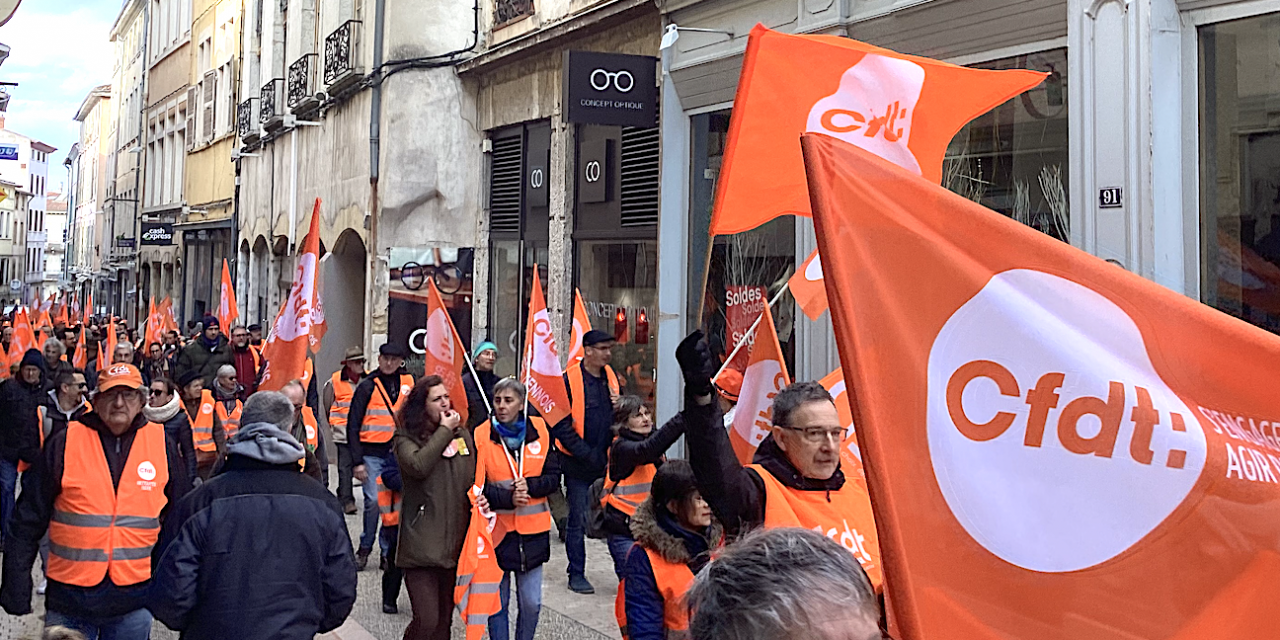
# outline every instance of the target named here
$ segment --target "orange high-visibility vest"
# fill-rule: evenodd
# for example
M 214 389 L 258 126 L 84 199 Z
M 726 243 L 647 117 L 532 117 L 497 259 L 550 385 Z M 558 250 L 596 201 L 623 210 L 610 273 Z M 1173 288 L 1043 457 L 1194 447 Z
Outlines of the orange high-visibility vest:
M 803 491 L 786 486 L 760 465 L 752 464 L 747 467 L 754 469 L 763 480 L 765 491 L 765 517 L 763 526 L 767 528 L 799 527 L 816 531 L 839 543 L 854 555 L 862 566 L 875 590 L 881 592 L 883 573 L 876 529 L 868 493 L 859 483 L 847 480 L 838 491 Z
M 652 481 L 656 474 L 658 467 L 654 464 L 638 465 L 630 475 L 615 484 L 607 480 L 609 474 L 606 469 L 606 484 L 602 504 L 611 506 L 628 516 L 633 516 L 640 504 L 649 497 Z
M 260 349 L 252 344 L 247 346 L 253 356 L 255 371 L 255 377 L 259 371 L 260 373 L 262 362 L 262 355 Z
M 581 361 L 570 366 L 566 372 L 570 388 L 572 425 L 579 438 L 583 438 L 585 431 L 585 389 L 583 376 L 587 374 L 583 371 Z M 620 386 L 617 378 L 612 368 L 607 365 L 602 368 L 612 395 L 620 394 Z M 573 456 L 568 450 L 561 447 L 562 453 Z
M 397 527 L 400 522 L 401 500 L 401 493 L 386 488 L 380 475 L 376 480 L 377 496 L 381 522 L 384 527 Z
M 545 421 L 537 417 L 530 417 L 528 428 L 534 429 L 538 439 L 526 441 L 521 450 L 521 460 L 510 456 L 503 442 L 493 442 L 491 434 L 493 428 L 491 419 L 477 427 L 474 436 L 478 454 L 477 465 L 483 464 L 487 481 L 510 489 L 517 471 L 523 463 L 522 478 L 533 478 L 541 475 L 550 447 L 549 433 Z M 494 509 L 501 531 L 513 531 L 525 535 L 549 532 L 552 520 L 547 497 L 531 498 L 529 504 L 509 510 Z M 493 542 L 497 545 L 500 539 Z
M 689 620 L 685 596 L 693 581 L 694 575 L 686 564 L 669 562 L 655 551 L 642 547 L 649 558 L 656 584 L 663 599 L 664 616 L 663 623 L 666 639 L 671 640 L 685 640 L 690 637 L 688 632 Z M 615 614 L 623 639 L 630 638 L 625 611 L 625 580 L 619 586 L 618 593 L 615 600 Z
M 314 365 L 312 359 L 309 357 L 304 360 L 304 371 L 300 381 L 305 391 L 309 390 L 309 383 L 314 373 Z
M 389 403 L 389 395 L 379 379 L 374 380 L 375 388 L 368 403 L 359 436 L 361 442 L 378 443 L 385 443 L 390 441 L 395 429 L 394 414 L 403 404 L 411 391 L 414 382 L 412 376 L 408 374 L 401 374 L 399 393 L 394 405 Z
M 214 399 L 211 391 L 206 389 L 202 391 L 200 406 L 197 414 L 194 418 L 188 414 L 191 424 L 195 449 L 206 452 L 216 451 L 216 443 L 213 437 L 213 425 L 216 401 Z M 184 402 L 183 411 L 187 410 Z
M 50 552 L 46 575 L 50 580 L 82 587 L 96 586 L 109 574 L 113 585 L 125 586 L 146 582 L 151 576 L 151 553 L 160 533 L 159 515 L 167 503 L 164 491 L 169 475 L 163 426 L 149 422 L 137 431 L 117 489 L 113 489 L 112 478 L 98 433 L 77 421 L 68 424 L 65 445 L 65 463 L 60 491 L 56 499 L 49 528 Z
M 226 405 L 226 401 L 217 401 L 215 405 L 216 415 L 221 423 L 228 440 L 238 432 L 243 408 L 243 403 L 238 399 L 234 399 L 234 410 L 228 412 Z
M 308 451 L 315 452 L 318 447 L 318 424 L 310 407 L 304 406 L 301 412 L 302 421 L 304 426 L 304 435 L 305 441 L 304 445 Z M 300 471 L 305 471 L 306 458 L 305 451 L 303 456 L 299 461 Z
M 329 424 L 336 429 L 347 425 L 351 402 L 356 385 L 348 381 L 343 376 L 343 368 L 333 374 L 331 380 L 334 396 L 334 401 L 328 416 Z

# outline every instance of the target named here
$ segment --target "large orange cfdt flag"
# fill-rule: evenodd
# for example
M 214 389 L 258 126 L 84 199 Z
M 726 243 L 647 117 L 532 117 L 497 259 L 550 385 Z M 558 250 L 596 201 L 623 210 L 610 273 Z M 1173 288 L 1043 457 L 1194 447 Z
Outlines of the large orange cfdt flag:
M 462 423 L 466 425 L 468 418 L 468 409 L 465 390 L 462 380 L 462 373 L 467 367 L 467 354 L 446 307 L 436 286 L 434 278 L 428 278 L 428 291 L 424 362 L 424 376 L 437 375 L 442 378 L 451 398 L 455 398 L 453 409 L 460 414 Z
M 308 234 L 305 239 L 303 252 L 299 255 L 291 288 L 274 321 L 271 333 L 263 349 L 264 368 L 259 390 L 278 390 L 291 380 L 304 378 L 308 347 L 313 352 L 318 352 L 326 326 L 319 291 L 319 220 L 321 200 L 316 198 Z
M 220 297 L 217 315 L 221 329 L 229 337 L 232 324 L 239 316 L 235 294 L 227 260 L 224 258 L 222 269 Z
M 575 288 L 575 299 L 572 328 L 572 344 L 567 358 L 566 369 L 581 361 L 584 355 L 583 339 L 586 332 L 591 330 L 591 323 L 579 290 Z
M 886 571 L 887 600 L 904 638 L 1088 640 L 1227 638 L 1236 640 L 1280 637 L 1280 434 L 1274 426 L 1280 406 L 1272 381 L 1280 379 L 1280 339 L 966 200 L 849 144 L 810 134 L 803 142 L 834 327 L 875 510 Z
M 790 381 L 770 310 L 767 304 L 763 308 L 761 321 L 756 328 L 756 337 L 743 378 L 731 430 L 729 434 L 731 443 L 740 463 L 744 465 L 751 464 L 757 447 L 769 433 L 772 418 L 771 409 L 772 401 L 779 391 L 789 385 Z
M 554 336 L 551 328 L 537 268 L 534 267 L 533 282 L 528 311 L 528 321 L 525 338 L 525 345 L 521 369 L 522 382 L 526 385 L 528 402 L 536 407 L 548 424 L 557 424 L 570 414 L 569 400 L 563 377 Z
M 750 33 L 731 120 L 710 231 L 712 235 L 739 233 L 784 214 L 811 215 L 798 136 L 805 132 L 823 132 L 855 144 L 935 183 L 941 181 L 943 155 L 952 138 L 968 121 L 1041 82 L 1046 74 L 1022 70 L 991 71 L 961 67 L 922 57 L 904 55 L 843 37 L 823 35 L 785 35 L 757 25 Z

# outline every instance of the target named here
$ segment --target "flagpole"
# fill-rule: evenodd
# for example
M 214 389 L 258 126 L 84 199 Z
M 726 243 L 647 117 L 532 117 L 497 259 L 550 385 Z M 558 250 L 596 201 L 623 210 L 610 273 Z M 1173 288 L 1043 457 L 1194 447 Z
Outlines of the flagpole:
M 492 408 L 480 383 L 477 373 L 473 366 L 470 356 L 464 352 L 464 359 L 476 385 L 484 402 L 487 412 L 492 415 Z M 460 339 L 455 332 L 455 340 L 461 343 Z
M 757 317 L 753 323 L 738 342 L 717 372 L 712 378 L 713 381 L 728 367 L 738 352 L 747 342 L 759 325 L 764 315 L 763 311 Z M 773 307 L 784 293 L 789 290 L 789 277 L 788 280 L 767 304 L 769 308 Z

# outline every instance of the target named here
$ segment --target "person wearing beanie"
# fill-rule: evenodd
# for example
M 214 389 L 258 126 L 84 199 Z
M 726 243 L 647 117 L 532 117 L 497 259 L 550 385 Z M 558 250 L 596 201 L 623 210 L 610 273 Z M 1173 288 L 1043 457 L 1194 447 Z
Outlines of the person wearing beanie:
M 472 356 L 475 377 L 470 370 L 465 371 L 463 377 L 463 385 L 466 393 L 469 413 L 467 427 L 474 431 L 475 427 L 485 422 L 491 417 L 490 412 L 493 400 L 493 388 L 500 377 L 493 372 L 498 356 L 498 347 L 490 341 L 484 341 L 474 349 Z
M 211 389 L 218 370 L 223 365 L 235 365 L 231 345 L 221 331 L 217 318 L 206 315 L 201 323 L 203 328 L 198 336 L 179 353 L 174 368 L 175 375 L 181 379 L 185 374 L 194 371 L 203 379 L 205 388 Z
M 0 421 L 0 492 L 0 534 L 8 535 L 11 516 L 15 505 L 15 495 L 20 468 L 34 463 L 40 452 L 38 409 L 45 399 L 45 381 L 46 373 L 44 357 L 38 349 L 28 349 L 22 358 L 16 375 L 0 383 L 0 414 L 6 417 Z
M 220 472 L 177 504 L 165 522 L 160 540 L 156 576 L 148 605 L 156 618 L 188 640 L 235 638 L 239 640 L 310 639 L 339 627 L 351 611 L 356 595 L 357 573 L 340 502 L 317 481 L 298 471 L 307 448 L 289 433 L 296 411 L 289 398 L 278 392 L 264 391 L 252 394 L 244 404 L 241 427 L 226 445 L 226 457 Z

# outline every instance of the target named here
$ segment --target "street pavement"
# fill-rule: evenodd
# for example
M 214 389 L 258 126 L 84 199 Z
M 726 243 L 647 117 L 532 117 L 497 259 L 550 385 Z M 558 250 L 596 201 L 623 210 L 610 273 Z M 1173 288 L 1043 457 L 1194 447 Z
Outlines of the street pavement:
M 543 604 L 536 636 L 536 640 L 605 640 L 619 637 L 614 611 L 617 582 L 612 570 L 612 563 L 604 541 L 587 540 L 587 576 L 597 590 L 590 597 L 568 591 L 564 546 L 556 541 L 553 526 L 552 555 L 543 572 Z M 381 613 L 381 573 L 378 569 L 378 553 L 376 549 L 365 571 L 359 573 L 357 600 L 347 622 L 335 632 L 318 636 L 318 640 L 390 640 L 400 638 L 411 619 L 409 598 L 403 588 L 398 603 L 399 613 L 392 615 Z M 39 640 L 44 610 L 42 596 L 33 596 L 33 614 L 16 618 L 0 612 L 0 640 Z M 151 637 L 156 640 L 177 640 L 178 634 L 156 622 Z M 351 515 L 345 518 L 353 543 L 358 541 L 361 525 L 359 516 Z M 513 638 L 516 618 L 516 597 L 512 592 L 509 619 Z M 463 628 L 455 614 L 453 638 L 464 638 Z M 40 579 L 38 561 L 34 571 L 36 585 Z M 355 490 L 358 497 L 360 489 L 358 483 Z

